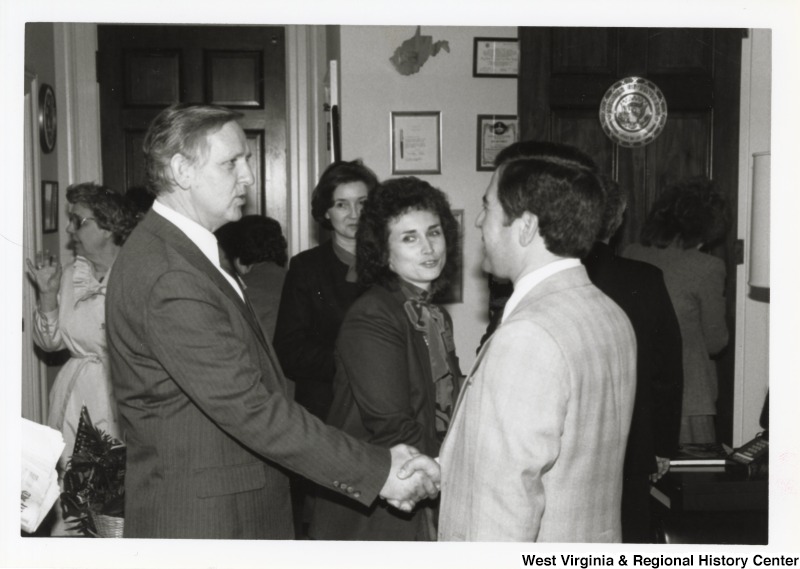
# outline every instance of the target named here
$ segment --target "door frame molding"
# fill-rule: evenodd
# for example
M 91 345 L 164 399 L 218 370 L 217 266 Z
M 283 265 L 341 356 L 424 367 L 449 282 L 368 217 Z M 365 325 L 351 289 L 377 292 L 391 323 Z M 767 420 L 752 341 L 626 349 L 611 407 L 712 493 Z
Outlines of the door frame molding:
M 69 184 L 88 181 L 102 182 L 99 93 L 96 74 L 95 57 L 97 46 L 97 25 L 92 23 L 54 23 L 55 56 L 55 77 L 57 104 L 59 111 L 59 141 L 58 172 L 59 180 L 66 181 L 63 185 L 62 194 Z M 59 229 L 60 255 L 67 259 L 73 254 L 67 247 L 69 241 L 66 231 L 67 223 L 65 211 L 62 207 Z
M 39 148 L 39 133 L 36 123 L 38 112 L 38 97 L 39 83 L 38 76 L 34 71 L 26 69 L 24 84 L 25 94 L 24 117 L 23 229 L 23 248 L 22 263 L 42 247 L 41 193 L 41 170 Z M 46 364 L 36 355 L 33 338 L 33 315 L 36 305 L 36 293 L 27 276 L 27 271 L 23 265 L 22 272 L 22 317 L 21 416 L 32 421 L 44 424 L 48 413 L 48 397 Z
M 298 25 L 286 26 L 287 82 L 287 133 L 288 149 L 287 162 L 289 194 L 288 213 L 289 227 L 285 228 L 290 257 L 314 245 L 314 224 L 310 214 L 310 195 L 321 173 L 328 164 L 329 160 L 326 144 L 326 119 L 324 111 L 324 82 L 327 71 L 326 26 Z
M 323 109 L 324 97 L 324 78 L 327 71 L 326 44 L 327 38 L 325 26 L 303 25 L 286 25 L 286 53 L 287 183 L 288 189 L 287 202 L 289 227 L 284 228 L 289 246 L 290 256 L 313 245 L 313 225 L 310 215 L 310 194 L 322 170 L 327 166 L 328 158 L 325 143 L 326 122 Z M 97 23 L 57 23 L 55 27 L 56 52 L 60 55 L 56 63 L 56 75 L 57 93 L 62 93 L 63 99 L 56 102 L 63 109 L 66 120 L 64 152 L 59 156 L 59 177 L 72 183 L 77 180 L 102 180 L 99 88 L 97 82 L 95 59 L 97 48 Z M 60 236 L 63 255 L 67 241 L 65 234 Z M 66 229 L 66 221 L 59 225 Z

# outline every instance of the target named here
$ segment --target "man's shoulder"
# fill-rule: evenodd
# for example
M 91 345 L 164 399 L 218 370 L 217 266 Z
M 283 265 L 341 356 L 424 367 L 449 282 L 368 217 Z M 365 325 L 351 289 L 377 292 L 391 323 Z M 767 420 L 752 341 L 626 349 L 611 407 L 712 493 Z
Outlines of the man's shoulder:
M 633 288 L 643 284 L 653 284 L 663 280 L 663 273 L 661 269 L 647 262 L 617 256 L 613 256 L 608 262 L 600 271 L 597 271 L 597 279 L 593 273 L 592 280 L 602 289 L 602 284 L 606 281 L 611 281 L 620 286 L 628 288 Z
M 124 282 L 126 288 L 143 286 L 173 268 L 179 268 L 188 264 L 169 239 L 157 231 L 159 220 L 145 220 L 133 230 L 120 251 L 115 261 L 109 284 L 110 288 Z
M 591 281 L 582 266 L 578 270 L 568 270 L 556 274 L 539 284 L 522 300 L 512 316 L 516 319 L 525 319 L 555 329 L 581 326 L 589 319 L 601 318 L 605 319 L 612 318 L 618 312 L 624 316 L 624 312 L 620 308 L 603 290 Z

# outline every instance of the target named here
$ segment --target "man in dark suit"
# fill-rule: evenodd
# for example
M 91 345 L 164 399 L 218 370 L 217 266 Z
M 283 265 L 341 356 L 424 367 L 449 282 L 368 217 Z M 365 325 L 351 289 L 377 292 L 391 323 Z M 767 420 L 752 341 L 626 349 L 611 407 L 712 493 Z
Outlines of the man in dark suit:
M 405 444 L 386 449 L 364 444 L 320 422 L 286 396 L 286 382 L 273 351 L 249 305 L 240 282 L 221 268 L 214 230 L 241 217 L 246 187 L 254 182 L 246 139 L 235 112 L 209 105 L 176 105 L 160 113 L 150 126 L 144 144 L 149 187 L 156 196 L 152 209 L 132 234 L 117 259 L 107 289 L 107 327 L 111 370 L 127 452 L 125 537 L 287 539 L 294 537 L 287 469 L 369 506 L 379 495 L 408 511 L 416 500 L 435 495 L 438 466 L 425 456 L 402 468 L 416 451 Z
M 634 409 L 623 471 L 622 523 L 623 543 L 645 543 L 654 541 L 650 527 L 649 479 L 656 480 L 666 472 L 670 458 L 677 451 L 680 426 L 683 381 L 681 336 L 678 322 L 660 270 L 651 265 L 616 256 L 609 242 L 621 225 L 627 201 L 613 180 L 605 180 L 606 205 L 601 232 L 591 252 L 583 261 L 592 282 L 621 307 L 631 321 L 637 341 L 637 381 Z

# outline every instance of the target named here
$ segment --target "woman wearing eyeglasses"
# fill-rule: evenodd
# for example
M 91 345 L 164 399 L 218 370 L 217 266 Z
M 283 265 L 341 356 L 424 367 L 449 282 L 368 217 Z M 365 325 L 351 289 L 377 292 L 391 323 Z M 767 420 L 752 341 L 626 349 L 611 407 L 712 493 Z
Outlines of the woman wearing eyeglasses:
M 123 243 L 137 222 L 137 213 L 125 198 L 106 187 L 91 182 L 70 186 L 67 191 L 70 244 L 75 253 L 75 260 L 63 268 L 59 262 L 40 253 L 36 255 L 36 262 L 26 259 L 28 273 L 38 292 L 38 306 L 34 314 L 33 338 L 37 345 L 46 351 L 69 350 L 71 357 L 59 372 L 51 389 L 47 425 L 61 431 L 66 444 L 58 465 L 62 474 L 73 451 L 81 407 L 86 405 L 93 423 L 114 438 L 120 437 L 117 425 L 115 404 L 108 372 L 105 327 L 105 286 L 108 274 Z M 51 535 L 69 535 L 57 506 L 57 519 Z

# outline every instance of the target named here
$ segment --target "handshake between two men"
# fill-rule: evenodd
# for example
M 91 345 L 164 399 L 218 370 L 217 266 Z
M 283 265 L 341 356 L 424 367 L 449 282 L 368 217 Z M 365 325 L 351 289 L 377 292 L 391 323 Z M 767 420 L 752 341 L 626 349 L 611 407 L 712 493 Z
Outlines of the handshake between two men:
M 388 477 L 379 494 L 384 499 L 392 506 L 406 512 L 411 512 L 418 501 L 428 498 L 434 498 L 438 495 L 440 488 L 441 474 L 440 467 L 437 461 L 421 453 L 413 447 L 405 444 L 398 444 L 390 449 L 391 457 L 391 467 Z

